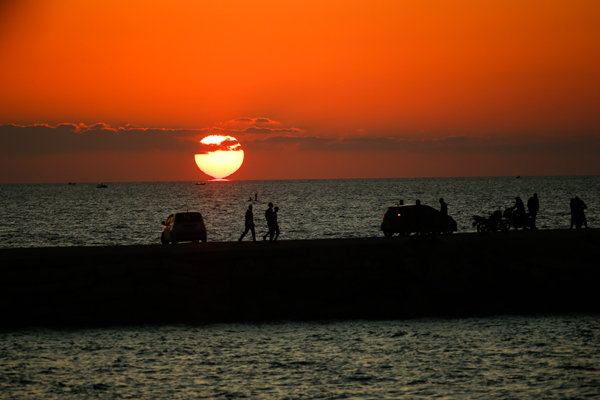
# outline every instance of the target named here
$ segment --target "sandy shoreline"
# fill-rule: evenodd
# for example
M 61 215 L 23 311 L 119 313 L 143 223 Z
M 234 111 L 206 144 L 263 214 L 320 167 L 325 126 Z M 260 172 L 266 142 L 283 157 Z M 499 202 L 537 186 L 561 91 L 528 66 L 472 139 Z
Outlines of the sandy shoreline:
M 595 300 L 596 287 L 600 274 L 600 233 L 598 229 L 580 230 L 545 230 L 481 236 L 471 233 L 434 237 L 411 237 L 305 240 L 266 242 L 220 242 L 197 244 L 15 249 L 0 249 L 0 302 L 4 317 L 0 326 L 6 327 L 59 325 L 64 326 L 157 323 L 200 323 L 214 321 L 243 321 L 297 319 L 367 318 L 408 318 L 420 316 L 455 316 L 550 312 L 600 312 Z

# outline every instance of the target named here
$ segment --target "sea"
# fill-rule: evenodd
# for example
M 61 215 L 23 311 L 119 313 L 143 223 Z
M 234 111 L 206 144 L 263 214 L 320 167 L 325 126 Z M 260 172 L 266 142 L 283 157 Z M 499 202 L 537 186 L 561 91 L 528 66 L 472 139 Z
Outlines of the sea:
M 400 321 L 360 321 L 288 322 L 256 324 L 218 324 L 202 326 L 161 326 L 121 327 L 81 330 L 33 329 L 0 333 L 0 399 L 536 399 L 600 399 L 600 319 L 596 316 L 574 315 L 545 315 L 541 316 L 502 316 L 467 319 L 420 319 Z
M 279 208 L 278 219 L 281 233 L 280 240 L 378 237 L 383 236 L 380 225 L 386 209 L 399 203 L 414 204 L 417 200 L 438 209 L 442 197 L 448 205 L 449 214 L 455 218 L 459 232 L 474 232 L 473 215 L 489 216 L 493 211 L 513 206 L 518 195 L 525 203 L 536 192 L 541 203 L 536 225 L 540 229 L 568 229 L 570 225 L 570 199 L 577 195 L 587 206 L 586 215 L 589 227 L 598 227 L 600 223 L 600 176 L 563 177 L 519 177 L 380 179 L 307 180 L 176 182 L 125 182 L 106 183 L 107 188 L 97 188 L 98 183 L 52 184 L 0 184 L 0 248 L 138 245 L 160 243 L 162 223 L 174 211 L 199 210 L 204 217 L 209 242 L 236 241 L 244 230 L 244 216 L 249 204 L 253 206 L 257 235 L 268 231 L 264 213 L 270 201 Z
M 505 315 L 475 318 L 384 320 L 287 321 L 254 323 L 214 323 L 202 325 L 153 325 L 74 329 L 38 327 L 0 331 L 0 399 L 465 399 L 600 399 L 600 316 L 583 314 Z M 244 229 L 244 212 L 253 204 L 258 234 L 267 230 L 264 214 L 268 201 L 279 207 L 280 240 L 374 237 L 383 236 L 379 226 L 386 209 L 402 200 L 407 204 L 417 201 L 437 208 L 441 197 L 449 204 L 449 212 L 457 221 L 459 232 L 474 232 L 473 215 L 488 216 L 491 212 L 512 206 L 517 195 L 525 201 L 536 192 L 540 200 L 538 229 L 568 229 L 570 225 L 569 199 L 578 195 L 586 204 L 588 226 L 597 227 L 600 221 L 600 176 L 576 177 L 526 177 L 262 181 L 106 183 L 107 188 L 96 188 L 97 183 L 0 185 L 0 248 L 149 245 L 160 245 L 161 222 L 173 211 L 198 210 L 204 215 L 210 241 L 236 241 Z M 176 246 L 200 246 L 204 244 L 180 244 Z

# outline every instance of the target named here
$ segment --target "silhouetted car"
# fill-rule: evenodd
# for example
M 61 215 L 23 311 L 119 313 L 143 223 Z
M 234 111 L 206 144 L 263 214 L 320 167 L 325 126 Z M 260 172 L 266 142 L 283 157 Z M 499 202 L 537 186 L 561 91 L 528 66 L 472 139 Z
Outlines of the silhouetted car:
M 423 205 L 404 205 L 400 206 L 389 207 L 383 218 L 381 229 L 386 236 L 390 237 L 397 233 L 401 235 L 410 235 L 411 233 L 432 234 L 440 233 L 443 234 L 450 234 L 457 231 L 457 225 L 455 221 L 451 216 L 443 215 L 437 210 L 429 206 Z
M 174 244 L 184 241 L 191 241 L 197 243 L 200 241 L 205 242 L 207 241 L 207 231 L 201 213 L 196 211 L 187 211 L 170 214 L 166 221 L 161 222 L 164 225 L 161 236 L 161 242 L 166 245 L 170 242 Z

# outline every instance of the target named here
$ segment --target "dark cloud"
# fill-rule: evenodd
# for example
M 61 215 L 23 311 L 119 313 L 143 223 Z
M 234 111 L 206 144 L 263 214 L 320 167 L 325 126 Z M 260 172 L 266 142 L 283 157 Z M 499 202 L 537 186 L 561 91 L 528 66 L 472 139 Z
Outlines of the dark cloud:
M 239 132 L 250 134 L 268 134 L 268 135 L 276 133 L 293 133 L 298 134 L 302 132 L 302 130 L 295 128 L 273 128 L 259 127 L 253 126 L 242 130 Z
M 220 143 L 216 144 L 209 144 L 199 143 L 199 151 L 196 153 L 206 153 L 215 151 L 219 150 L 220 151 L 238 151 L 243 150 L 239 142 L 240 141 L 227 139 Z
M 219 130 L 239 135 L 247 133 L 252 133 L 270 134 L 281 126 L 281 122 L 264 117 L 241 117 L 229 121 L 217 123 L 212 129 L 215 130 Z M 293 131 L 302 132 L 298 128 Z
M 251 124 L 269 124 L 278 125 L 281 123 L 280 122 L 272 120 L 269 118 L 263 118 L 265 117 L 257 118 L 253 118 L 241 117 L 243 118 L 238 118 L 231 121 L 230 122 L 238 123 L 241 122 Z M 226 126 L 229 123 L 225 123 Z
M 587 135 L 574 138 L 555 138 L 540 142 L 531 142 L 520 144 L 513 144 L 499 145 L 494 148 L 496 153 L 509 154 L 531 154 L 536 153 L 591 154 L 600 154 L 600 135 Z
M 444 152 L 448 153 L 511 154 L 600 154 L 600 135 L 543 137 L 533 135 L 529 137 L 501 136 L 480 137 L 470 136 L 455 136 L 438 139 L 408 139 L 393 137 L 371 137 L 327 138 L 300 135 L 301 130 L 294 128 L 261 128 L 254 126 L 241 130 L 219 128 L 201 129 L 172 129 L 144 128 L 131 125 L 115 128 L 103 123 L 90 125 L 65 123 L 54 126 L 44 124 L 25 126 L 10 124 L 0 126 L 0 154 L 14 155 L 19 154 L 59 154 L 81 152 L 119 151 L 128 152 L 171 151 L 196 154 L 219 150 L 236 150 L 237 141 L 226 141 L 218 145 L 202 145 L 198 141 L 209 133 L 237 137 L 244 150 L 268 150 L 380 152 L 398 151 L 412 153 Z
M 131 152 L 162 151 L 177 151 L 197 153 L 201 149 L 198 140 L 191 140 L 192 135 L 197 137 L 201 132 L 197 131 L 174 130 L 139 128 L 124 128 L 114 129 L 105 124 L 99 123 L 91 126 L 71 124 L 61 124 L 55 127 L 43 124 L 30 126 L 6 125 L 0 125 L 0 154 L 54 154 L 80 152 L 118 151 Z
M 380 152 L 399 151 L 414 153 L 429 153 L 436 152 L 459 153 L 504 154 L 567 153 L 600 154 L 600 135 L 589 135 L 587 136 L 572 137 L 542 138 L 538 137 L 526 138 L 520 137 L 516 143 L 514 138 L 508 137 L 481 137 L 457 136 L 439 139 L 407 139 L 388 137 L 375 137 L 329 138 L 289 136 L 273 136 L 263 139 L 247 139 L 242 141 L 245 150 L 281 150 L 285 149 L 305 151 L 376 151 Z
M 388 137 L 364 137 L 342 138 L 330 138 L 287 136 L 272 136 L 264 139 L 252 139 L 244 140 L 244 147 L 249 149 L 266 150 L 287 147 L 303 151 L 406 151 L 423 152 L 447 150 L 452 148 L 467 147 L 471 147 L 475 139 L 466 137 L 458 138 L 451 138 L 439 140 L 411 140 Z

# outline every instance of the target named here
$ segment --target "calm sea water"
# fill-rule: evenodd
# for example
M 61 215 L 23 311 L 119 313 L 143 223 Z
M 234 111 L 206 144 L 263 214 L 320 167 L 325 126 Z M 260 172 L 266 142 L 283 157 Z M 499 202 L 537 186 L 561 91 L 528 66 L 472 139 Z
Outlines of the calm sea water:
M 0 332 L 0 399 L 195 399 L 199 398 L 294 399 L 585 399 L 600 398 L 600 316 L 584 315 L 510 316 L 451 320 L 431 319 L 395 321 L 286 322 L 263 324 L 218 324 L 202 326 L 148 326 L 74 330 L 32 329 Z M 205 215 L 210 241 L 236 241 L 243 230 L 244 213 L 249 203 L 254 205 L 258 231 L 266 229 L 263 212 L 270 200 L 280 207 L 281 240 L 381 236 L 379 225 L 386 208 L 402 199 L 409 204 L 419 199 L 425 204 L 438 206 L 438 197 L 446 199 L 462 233 L 472 231 L 471 220 L 474 214 L 484 215 L 513 204 L 517 194 L 526 200 L 536 191 L 542 203 L 537 226 L 545 230 L 569 227 L 569 199 L 576 194 L 586 202 L 589 226 L 599 226 L 600 177 L 497 178 L 337 180 L 210 182 L 198 187 L 192 182 L 109 183 L 107 189 L 96 189 L 96 184 L 0 185 L 0 247 L 88 246 L 160 243 L 161 221 L 174 210 L 198 209 Z M 257 193 L 258 201 L 247 201 Z
M 530 316 L 526 317 L 500 317 L 454 320 L 356 321 L 320 323 L 238 324 L 211 325 L 202 327 L 176 326 L 75 330 L 32 330 L 0 333 L 0 399 L 121 399 L 191 399 L 204 398 L 227 399 L 431 399 L 598 399 L 600 393 L 600 316 Z
M 525 202 L 534 193 L 538 193 L 541 205 L 537 226 L 542 229 L 569 228 L 569 199 L 577 194 L 588 206 L 587 215 L 589 226 L 598 227 L 600 220 L 600 176 L 579 177 L 531 177 L 394 179 L 254 181 L 207 182 L 204 186 L 192 182 L 165 182 L 109 183 L 107 189 L 97 189 L 95 183 L 61 184 L 0 185 L 0 247 L 98 246 L 105 245 L 155 244 L 160 242 L 161 222 L 173 211 L 193 209 L 203 213 L 207 227 L 209 241 L 234 241 L 244 230 L 244 214 L 248 204 L 253 204 L 257 233 L 267 231 L 263 213 L 270 201 L 279 207 L 280 239 L 302 239 L 372 237 L 382 236 L 379 226 L 386 209 L 401 200 L 413 204 L 418 198 L 425 204 L 438 208 L 440 196 L 449 204 L 449 213 L 457 220 L 459 232 L 473 232 L 472 215 L 487 215 L 497 209 L 512 206 L 517 195 Z M 259 201 L 247 201 L 256 195 Z

